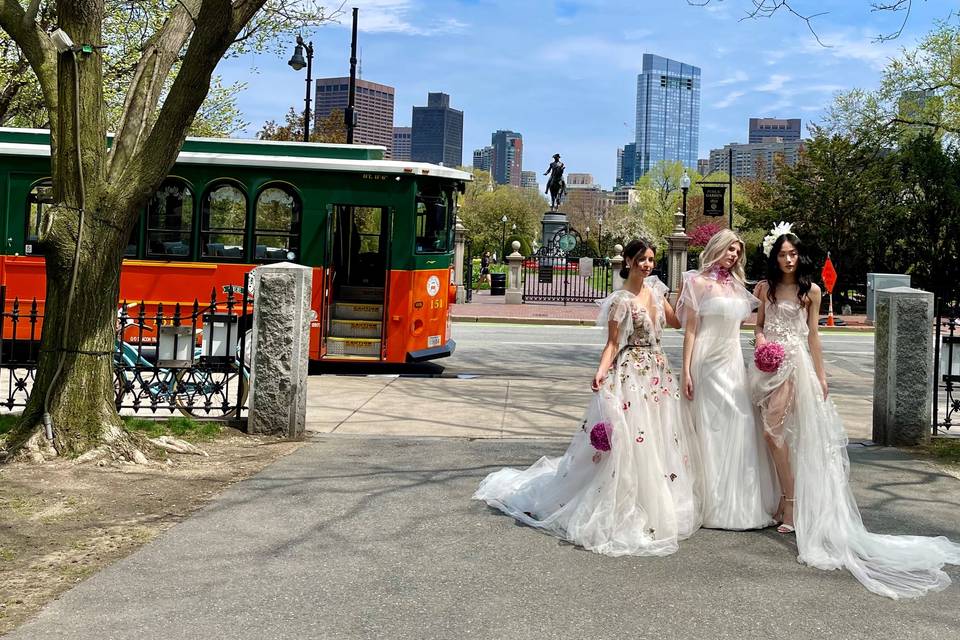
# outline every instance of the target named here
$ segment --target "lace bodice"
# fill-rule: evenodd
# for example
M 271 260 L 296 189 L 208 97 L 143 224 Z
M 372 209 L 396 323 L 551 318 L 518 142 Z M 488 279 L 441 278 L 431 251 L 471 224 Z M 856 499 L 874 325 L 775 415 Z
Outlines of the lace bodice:
M 632 347 L 647 348 L 659 352 L 661 348 L 662 329 L 665 322 L 664 296 L 669 289 L 653 275 L 646 279 L 646 285 L 651 288 L 652 300 L 652 311 L 648 311 L 631 292 L 623 290 L 616 291 L 603 301 L 597 323 L 604 327 L 612 320 L 619 324 L 619 348 Z
M 779 342 L 789 354 L 797 350 L 806 348 L 809 332 L 807 321 L 807 309 L 795 300 L 779 300 L 775 303 L 765 300 L 765 315 L 763 333 L 767 340 Z

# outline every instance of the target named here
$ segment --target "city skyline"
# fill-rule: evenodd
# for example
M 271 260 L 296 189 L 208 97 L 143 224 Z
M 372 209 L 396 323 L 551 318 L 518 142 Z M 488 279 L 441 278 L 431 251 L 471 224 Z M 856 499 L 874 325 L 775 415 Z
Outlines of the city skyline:
M 701 118 L 698 159 L 731 142 L 746 143 L 748 118 L 802 118 L 804 126 L 821 120 L 835 93 L 856 87 L 874 88 L 887 59 L 928 31 L 934 20 L 947 18 L 949 11 L 932 3 L 917 3 L 902 37 L 892 42 L 875 42 L 876 34 L 889 32 L 894 20 L 887 14 L 869 12 L 869 3 L 829 8 L 830 13 L 815 20 L 820 37 L 830 47 L 820 47 L 802 20 L 783 12 L 768 20 L 742 20 L 743 2 L 732 0 L 697 8 L 682 0 L 642 4 L 601 0 L 557 1 L 535 6 L 501 0 L 451 0 L 441 3 L 418 0 L 358 0 L 362 76 L 397 88 L 394 126 L 410 126 L 409 115 L 428 92 L 445 92 L 464 114 L 463 148 L 468 151 L 488 145 L 490 133 L 502 128 L 524 133 L 524 165 L 542 175 L 553 153 L 561 152 L 569 171 L 590 172 L 607 189 L 615 183 L 616 149 L 635 139 L 636 80 L 644 53 L 654 53 L 702 68 Z M 250 87 L 240 95 L 239 106 L 250 125 L 237 136 L 252 138 L 266 120 L 276 119 L 292 106 L 302 111 L 304 75 L 285 66 L 295 40 L 291 35 L 288 48 L 281 43 L 276 54 L 251 55 L 225 60 L 218 69 L 226 82 L 245 81 Z M 349 66 L 349 16 L 341 22 L 310 31 L 319 54 L 314 61 L 314 76 L 345 76 Z

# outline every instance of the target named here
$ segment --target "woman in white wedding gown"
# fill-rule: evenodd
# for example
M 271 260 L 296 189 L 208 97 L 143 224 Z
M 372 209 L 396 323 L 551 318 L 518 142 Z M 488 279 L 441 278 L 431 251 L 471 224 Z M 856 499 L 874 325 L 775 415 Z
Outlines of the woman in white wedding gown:
M 484 478 L 474 496 L 526 524 L 605 555 L 668 555 L 678 550 L 678 541 L 691 535 L 700 525 L 699 457 L 689 415 L 680 397 L 679 379 L 672 371 L 660 346 L 663 325 L 680 326 L 666 298 L 667 287 L 651 274 L 654 264 L 654 250 L 643 241 L 634 240 L 623 249 L 625 286 L 604 300 L 597 323 L 607 328 L 608 337 L 593 384 L 594 393 L 582 424 L 561 458 L 543 457 L 527 470 L 505 468 Z M 603 442 L 592 444 L 591 432 L 608 432 L 609 451 Z
M 781 344 L 786 356 L 777 370 L 769 374 L 751 366 L 752 392 L 762 412 L 764 427 L 785 498 L 781 506 L 784 533 L 795 530 L 800 562 L 822 569 L 847 568 L 869 591 L 892 598 L 918 597 L 947 587 L 951 580 L 942 568 L 946 564 L 960 564 L 960 546 L 944 537 L 896 536 L 870 533 L 865 529 L 849 483 L 849 462 L 845 429 L 829 396 L 817 326 L 821 296 L 819 288 L 810 281 L 811 268 L 798 238 L 790 232 L 790 226 L 781 222 L 765 240 L 764 246 L 768 256 L 766 281 L 759 283 L 754 293 L 763 303 L 758 314 L 756 333 L 757 349 L 769 341 Z
M 750 396 L 740 339 L 740 326 L 759 302 L 744 287 L 744 244 L 731 230 L 721 230 L 709 240 L 700 257 L 700 269 L 685 273 L 676 311 L 684 330 L 682 389 L 691 406 L 703 462 L 704 499 L 703 527 L 733 530 L 759 529 L 775 524 L 772 516 L 777 504 L 778 492 L 769 453 L 765 445 Z

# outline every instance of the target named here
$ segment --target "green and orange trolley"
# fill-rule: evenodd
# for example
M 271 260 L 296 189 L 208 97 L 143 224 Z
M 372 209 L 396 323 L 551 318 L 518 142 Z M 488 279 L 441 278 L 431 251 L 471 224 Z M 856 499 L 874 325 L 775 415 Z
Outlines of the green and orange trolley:
M 450 305 L 456 294 L 453 276 L 453 230 L 457 197 L 472 175 L 452 168 L 416 162 L 383 160 L 384 147 L 245 140 L 188 138 L 172 170 L 144 208 L 129 243 L 121 274 L 121 300 L 142 302 L 149 309 L 209 299 L 212 292 L 243 291 L 244 275 L 259 264 L 288 261 L 313 268 L 312 306 L 317 315 L 311 325 L 310 360 L 319 361 L 421 362 L 451 355 L 456 345 L 451 336 Z M 0 282 L 6 289 L 5 300 L 37 301 L 41 309 L 45 290 L 44 257 L 37 236 L 50 195 L 50 151 L 47 131 L 0 128 L 0 217 L 4 230 L 0 267 Z

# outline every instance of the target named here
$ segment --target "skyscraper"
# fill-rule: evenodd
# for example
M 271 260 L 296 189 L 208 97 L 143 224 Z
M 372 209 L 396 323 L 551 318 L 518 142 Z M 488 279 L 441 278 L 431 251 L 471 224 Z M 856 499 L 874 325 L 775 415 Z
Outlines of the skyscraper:
M 449 94 L 432 92 L 428 94 L 427 107 L 413 106 L 411 149 L 411 160 L 427 162 L 453 167 L 462 165 L 463 111 L 450 108 Z
M 491 159 L 491 170 L 494 181 L 498 184 L 508 184 L 519 187 L 521 182 L 522 166 L 522 135 L 513 131 L 499 130 L 492 134 L 492 143 L 493 151 Z
M 636 177 L 640 177 L 659 161 L 681 161 L 685 167 L 696 169 L 699 139 L 701 70 L 697 67 L 652 54 L 642 54 L 642 70 L 637 80 L 636 127 L 636 145 L 638 165 L 636 169 Z
M 768 181 L 773 177 L 777 162 L 782 162 L 786 165 L 793 166 L 797 164 L 803 145 L 803 140 L 784 140 L 780 138 L 766 137 L 764 142 L 743 144 L 731 143 L 720 149 L 710 150 L 710 172 L 718 171 L 730 172 L 729 161 L 730 150 L 734 151 L 732 173 L 735 178 L 757 178 Z
M 380 145 L 386 148 L 385 158 L 391 159 L 393 144 L 394 100 L 394 87 L 359 79 L 356 82 L 356 105 L 358 113 L 358 122 L 354 134 L 354 143 Z M 325 78 L 316 80 L 316 103 L 315 122 L 327 117 L 335 110 L 345 110 L 348 103 L 349 77 Z
M 795 141 L 801 139 L 801 119 L 749 118 L 749 143 L 760 143 L 764 141 L 764 138 L 780 138 L 784 141 Z
M 638 165 L 637 148 L 636 143 L 630 143 L 623 146 L 622 154 L 618 152 L 618 165 L 617 186 L 625 185 L 629 186 L 633 186 L 642 174 L 638 174 L 637 169 Z
M 411 127 L 394 127 L 393 146 L 392 159 L 400 161 L 407 160 L 411 160 Z
M 473 168 L 490 172 L 492 164 L 493 148 L 492 146 L 487 146 L 473 151 Z
M 535 171 L 521 171 L 521 187 L 526 188 L 539 189 L 539 187 L 537 179 L 537 175 Z

